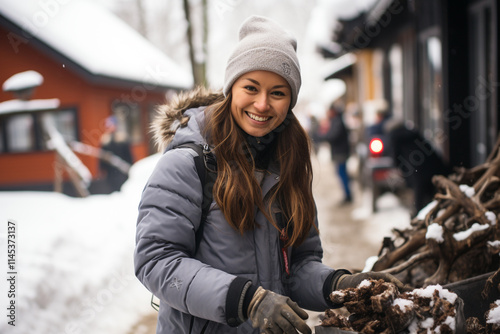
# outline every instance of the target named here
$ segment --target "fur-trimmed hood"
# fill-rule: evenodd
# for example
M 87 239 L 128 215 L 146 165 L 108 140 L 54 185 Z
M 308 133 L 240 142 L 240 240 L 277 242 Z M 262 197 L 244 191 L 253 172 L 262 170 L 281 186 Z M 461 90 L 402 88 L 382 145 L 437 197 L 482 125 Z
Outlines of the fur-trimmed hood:
M 152 123 L 151 129 L 154 135 L 154 140 L 156 145 L 160 151 L 164 151 L 172 141 L 177 129 L 186 127 L 191 116 L 184 114 L 187 110 L 204 106 L 209 106 L 215 103 L 220 102 L 225 98 L 222 92 L 216 92 L 208 90 L 202 87 L 200 87 L 191 91 L 179 93 L 166 104 L 162 105 L 157 108 L 155 117 Z

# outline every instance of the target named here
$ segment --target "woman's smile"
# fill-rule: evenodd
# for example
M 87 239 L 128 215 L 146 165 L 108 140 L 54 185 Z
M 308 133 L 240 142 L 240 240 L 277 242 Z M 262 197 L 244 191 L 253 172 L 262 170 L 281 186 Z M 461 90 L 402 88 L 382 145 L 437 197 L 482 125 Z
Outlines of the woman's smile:
M 249 117 L 253 120 L 254 120 L 258 122 L 265 122 L 272 118 L 273 117 L 267 117 L 261 116 L 248 112 L 246 112 Z

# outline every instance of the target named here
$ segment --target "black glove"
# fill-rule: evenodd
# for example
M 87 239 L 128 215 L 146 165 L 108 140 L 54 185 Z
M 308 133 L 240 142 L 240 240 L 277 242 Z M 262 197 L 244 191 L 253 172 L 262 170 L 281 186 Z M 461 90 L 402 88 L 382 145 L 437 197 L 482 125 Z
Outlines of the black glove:
M 380 272 L 367 272 L 365 273 L 349 274 L 345 274 L 339 277 L 337 281 L 333 282 L 332 291 L 345 289 L 350 288 L 356 288 L 362 281 L 366 279 L 383 280 L 395 284 L 399 291 L 403 292 L 412 289 L 405 285 L 395 277 L 391 274 Z
M 304 320 L 308 318 L 308 314 L 289 298 L 259 287 L 255 293 L 248 307 L 248 313 L 254 328 L 260 328 L 264 334 L 296 334 L 298 329 L 302 334 L 312 334 L 311 330 Z

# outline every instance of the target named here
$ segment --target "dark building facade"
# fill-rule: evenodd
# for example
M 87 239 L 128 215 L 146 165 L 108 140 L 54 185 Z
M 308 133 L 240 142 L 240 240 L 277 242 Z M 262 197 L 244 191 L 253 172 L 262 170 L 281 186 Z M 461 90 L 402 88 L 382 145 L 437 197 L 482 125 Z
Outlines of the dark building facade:
M 450 165 L 470 167 L 484 162 L 496 142 L 500 122 L 498 114 L 498 82 L 499 78 L 498 59 L 498 26 L 499 8 L 496 0 L 381 0 L 374 3 L 372 8 L 356 17 L 340 20 L 333 39 L 341 48 L 341 52 L 333 53 L 323 50 L 324 56 L 335 58 L 348 53 L 361 54 L 367 50 L 376 50 L 381 59 L 374 66 L 379 66 L 379 77 L 373 80 L 379 80 L 383 98 L 387 101 L 392 115 L 413 123 L 435 146 Z M 336 77 L 334 72 L 329 77 Z

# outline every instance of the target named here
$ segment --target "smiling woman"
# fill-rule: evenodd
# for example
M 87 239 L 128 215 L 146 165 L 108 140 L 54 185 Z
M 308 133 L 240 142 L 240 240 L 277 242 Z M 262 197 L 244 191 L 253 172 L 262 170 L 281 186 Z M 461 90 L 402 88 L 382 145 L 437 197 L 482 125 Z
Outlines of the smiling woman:
M 240 30 L 240 40 L 227 63 L 223 94 L 207 92 L 201 89 L 179 96 L 175 104 L 162 106 L 154 123 L 157 141 L 165 152 L 145 187 L 140 204 L 136 238 L 135 265 L 137 278 L 160 300 L 157 333 L 312 333 L 305 321 L 307 314 L 302 308 L 319 311 L 334 307 L 328 296 L 342 276 L 344 288 L 356 280 L 345 279 L 347 270 L 333 270 L 322 263 L 322 251 L 312 190 L 312 173 L 309 138 L 293 113 L 301 83 L 300 69 L 296 53 L 296 40 L 275 22 L 263 17 L 254 16 L 246 20 Z M 204 146 L 200 157 L 191 146 Z M 208 211 L 204 210 L 207 198 L 211 204 Z
M 276 128 L 284 121 L 289 109 L 291 98 L 291 90 L 287 81 L 280 76 L 272 72 L 266 71 L 254 71 L 245 74 L 236 81 L 232 88 L 231 114 L 241 129 L 248 134 L 255 137 L 263 137 Z

